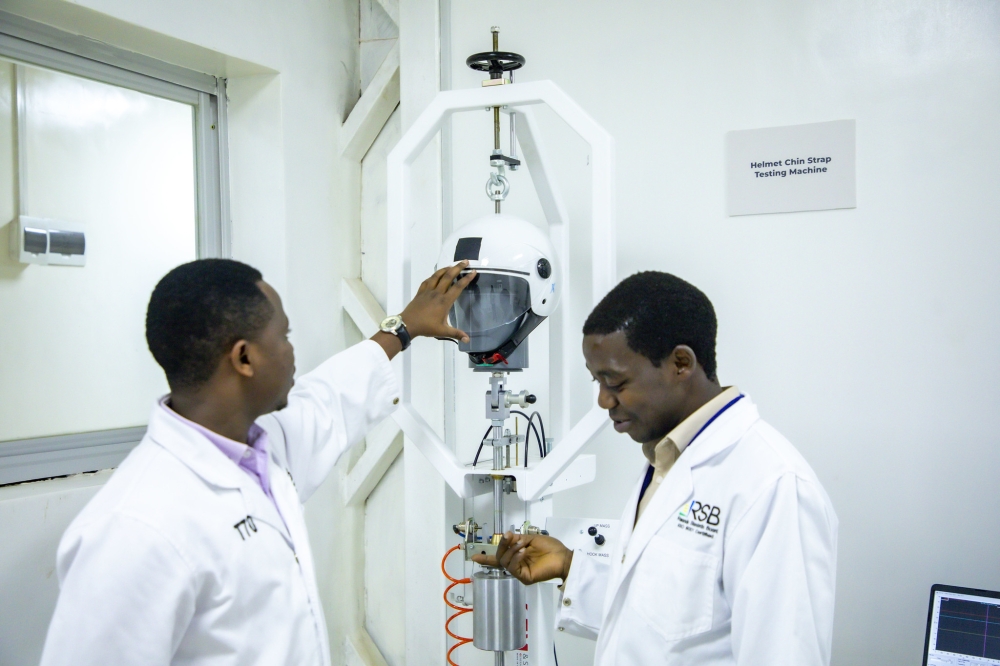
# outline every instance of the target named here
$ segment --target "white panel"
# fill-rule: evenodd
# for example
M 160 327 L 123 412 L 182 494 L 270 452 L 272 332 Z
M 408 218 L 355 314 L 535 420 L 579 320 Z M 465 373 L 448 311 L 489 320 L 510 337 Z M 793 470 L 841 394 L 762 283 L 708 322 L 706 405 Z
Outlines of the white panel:
M 406 641 L 407 663 L 411 666 L 425 662 L 440 663 L 446 641 L 443 626 L 445 615 L 443 602 L 439 602 L 445 581 L 438 576 L 440 559 L 446 548 L 444 528 L 445 485 L 408 439 L 404 444 L 406 500 Z M 439 0 L 408 0 L 399 4 L 401 78 L 401 127 L 406 132 L 439 90 Z M 390 253 L 387 265 L 389 275 L 403 273 L 408 284 L 425 278 L 433 264 L 441 239 L 437 232 L 441 201 L 439 144 L 435 142 L 417 162 L 418 176 L 409 203 L 418 214 L 412 233 L 425 235 L 418 257 L 432 259 L 428 262 L 406 260 L 397 264 Z M 412 372 L 422 378 L 421 395 L 414 396 L 434 424 L 442 422 L 443 362 L 440 357 L 442 343 L 432 340 L 417 340 L 408 353 L 411 366 L 404 369 L 404 375 Z M 398 294 L 387 294 L 387 309 L 402 309 Z M 434 524 L 436 529 L 429 532 L 424 526 Z
M 370 84 L 355 105 L 351 108 L 342 128 L 340 139 L 342 156 L 353 161 L 360 161 L 378 136 L 387 120 L 399 103 L 400 96 L 399 51 L 398 47 L 392 47 L 373 75 Z
M 55 571 L 57 546 L 63 532 L 110 475 L 109 470 L 91 474 L 80 474 L 47 482 L 0 487 L 0 533 L 6 535 L 0 553 L 0 588 L 3 592 L 4 602 L 0 604 L 0 664 L 37 664 L 40 659 L 45 637 L 58 594 L 58 581 Z
M 0 252 L 0 309 L 5 315 L 0 340 L 0 440 L 143 425 L 154 399 L 167 390 L 163 375 L 145 347 L 144 312 L 154 284 L 172 267 L 195 258 L 194 162 L 191 106 L 59 73 L 26 67 L 27 178 L 29 214 L 81 223 L 87 230 L 87 267 L 79 268 L 11 265 L 5 247 Z M 0 197 L 8 198 L 13 190 L 9 179 L 0 190 Z M 5 86 L 0 93 L 6 99 L 11 87 Z M 9 127 L 9 114 L 0 123 Z
M 387 56 L 398 41 L 397 39 L 382 39 L 370 41 L 361 41 L 360 46 L 360 88 L 362 95 L 369 85 Z
M 366 90 L 379 67 L 393 46 L 398 42 L 399 30 L 392 18 L 387 14 L 382 4 L 377 0 L 360 0 L 360 54 L 359 61 L 360 89 L 362 93 Z
M 229 78 L 227 84 L 229 103 L 229 143 L 233 258 L 248 263 L 262 272 L 264 279 L 281 294 L 286 294 L 287 278 L 286 237 L 284 225 L 275 223 L 284 220 L 285 168 L 282 150 L 281 115 L 281 87 L 279 77 L 272 74 Z
M 362 220 L 361 237 L 362 256 L 361 261 L 362 279 L 384 309 L 386 304 L 386 156 L 399 139 L 400 133 L 400 111 L 397 107 L 364 157 L 361 168 L 361 216 Z
M 403 666 L 405 662 L 404 628 L 405 624 L 404 581 L 405 550 L 399 547 L 404 530 L 403 456 L 401 454 L 389 468 L 379 484 L 369 496 L 365 510 L 365 560 L 366 628 L 389 666 Z M 435 571 L 426 575 L 436 575 Z
M 402 455 L 397 455 L 364 504 L 365 604 L 364 627 L 389 666 L 402 666 L 405 662 L 405 640 L 404 551 L 397 545 L 402 541 L 404 532 L 404 464 Z M 386 293 L 385 281 L 386 269 L 385 236 L 386 232 L 386 156 L 400 137 L 400 112 L 398 108 L 390 115 L 361 161 L 361 278 L 384 312 Z M 393 442 L 392 451 L 401 445 L 401 439 Z M 375 0 L 362 0 L 362 13 L 365 3 Z M 390 418 L 385 425 L 392 425 Z
M 0 185 L 0 222 L 7 225 L 18 213 L 14 183 L 16 182 L 15 129 L 12 112 L 14 76 L 14 65 L 0 60 Z M 4 226 L 0 232 L 0 285 L 16 278 L 24 268 L 9 260 L 9 230 Z
M 359 35 L 362 42 L 375 40 L 394 39 L 398 37 L 399 31 L 393 19 L 386 11 L 382 3 L 377 0 L 360 0 Z

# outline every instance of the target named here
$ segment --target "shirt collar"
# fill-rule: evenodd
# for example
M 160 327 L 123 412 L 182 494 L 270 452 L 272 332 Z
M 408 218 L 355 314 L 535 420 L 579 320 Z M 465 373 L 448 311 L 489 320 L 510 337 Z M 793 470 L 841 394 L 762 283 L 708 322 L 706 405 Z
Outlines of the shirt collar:
M 172 409 L 169 404 L 169 394 L 160 399 L 159 403 L 164 412 L 183 423 L 190 428 L 202 435 L 215 445 L 224 455 L 238 465 L 242 463 L 249 449 L 266 453 L 267 449 L 266 431 L 255 423 L 251 424 L 247 437 L 248 444 L 244 444 L 225 437 L 208 429 L 201 425 L 183 417 Z
M 657 469 L 669 468 L 684 451 L 705 424 L 721 409 L 741 393 L 735 385 L 725 389 L 717 396 L 703 405 L 679 424 L 658 442 L 643 444 L 643 453 L 652 465 Z

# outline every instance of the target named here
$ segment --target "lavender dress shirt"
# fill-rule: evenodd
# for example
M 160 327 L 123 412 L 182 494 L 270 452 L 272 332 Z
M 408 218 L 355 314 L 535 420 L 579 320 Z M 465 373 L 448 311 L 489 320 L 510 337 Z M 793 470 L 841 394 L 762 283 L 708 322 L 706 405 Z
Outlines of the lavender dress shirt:
M 200 425 L 187 419 L 173 411 L 169 405 L 169 395 L 160 400 L 160 406 L 168 414 L 204 436 L 243 471 L 254 479 L 281 515 L 281 511 L 274 499 L 270 486 L 268 464 L 268 441 L 266 431 L 255 423 L 251 425 L 245 445 L 215 433 Z

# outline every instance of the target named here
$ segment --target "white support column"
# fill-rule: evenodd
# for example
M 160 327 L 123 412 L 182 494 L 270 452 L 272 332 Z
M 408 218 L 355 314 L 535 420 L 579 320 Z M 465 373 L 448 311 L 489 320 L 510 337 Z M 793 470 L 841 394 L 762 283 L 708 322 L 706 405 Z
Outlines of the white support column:
M 352 582 L 352 594 L 349 601 L 348 626 L 344 647 L 344 657 L 348 666 L 388 666 L 368 632 L 365 623 L 365 553 L 364 540 L 365 502 L 389 467 L 402 450 L 402 440 L 398 426 L 392 418 L 387 418 L 366 434 L 365 451 L 347 473 L 340 471 L 341 491 L 350 527 L 344 537 L 345 566 L 352 574 L 345 577 Z M 342 281 L 341 298 L 345 310 L 365 337 L 370 337 L 378 328 L 378 324 L 386 315 L 361 279 L 346 279 Z
M 568 216 L 564 203 L 552 178 L 544 144 L 533 109 L 529 107 L 519 107 L 516 111 L 518 118 L 516 126 L 517 140 L 521 147 L 523 162 L 527 168 L 544 214 L 549 226 L 549 235 L 559 259 L 561 275 L 560 280 L 561 286 L 568 284 L 571 273 L 571 261 L 568 230 Z M 571 429 L 570 376 L 567 356 L 575 353 L 571 328 L 572 316 L 572 300 L 566 297 L 549 320 L 549 385 L 551 393 L 548 399 L 550 410 L 551 432 L 556 439 L 564 437 Z
M 445 550 L 445 485 L 434 468 L 407 437 L 404 442 L 405 544 L 406 664 L 439 664 L 444 662 L 446 637 L 443 626 L 447 614 L 441 597 L 446 582 L 440 572 L 440 562 Z M 423 234 L 431 224 L 440 234 L 440 154 L 433 146 L 417 161 L 419 172 L 404 192 L 393 192 L 393 179 L 404 167 L 390 157 L 387 164 L 389 188 L 387 205 L 389 226 L 387 310 L 391 313 L 400 312 L 415 290 L 411 249 L 421 241 L 435 240 L 412 233 L 415 228 Z M 403 136 L 437 94 L 440 87 L 440 21 L 438 0 L 408 0 L 398 3 L 400 37 L 400 108 Z M 440 360 L 441 349 L 431 349 L 419 341 L 399 362 L 404 384 L 403 402 L 443 404 L 441 362 L 432 369 L 426 361 L 428 355 Z M 411 214 L 405 229 L 397 230 L 393 225 L 394 215 L 400 215 L 404 206 Z M 420 396 L 411 395 L 411 378 L 415 375 L 420 377 Z

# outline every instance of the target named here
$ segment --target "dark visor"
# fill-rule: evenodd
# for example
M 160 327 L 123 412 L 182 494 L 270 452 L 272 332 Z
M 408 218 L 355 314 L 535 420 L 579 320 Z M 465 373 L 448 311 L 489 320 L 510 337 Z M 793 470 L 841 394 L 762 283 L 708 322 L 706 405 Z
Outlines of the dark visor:
M 459 345 L 462 352 L 486 352 L 495 350 L 505 343 L 514 334 L 530 306 L 530 293 L 528 281 L 522 277 L 480 271 L 474 282 L 468 286 L 453 305 L 450 315 L 452 325 L 466 332 L 470 337 L 470 343 Z

